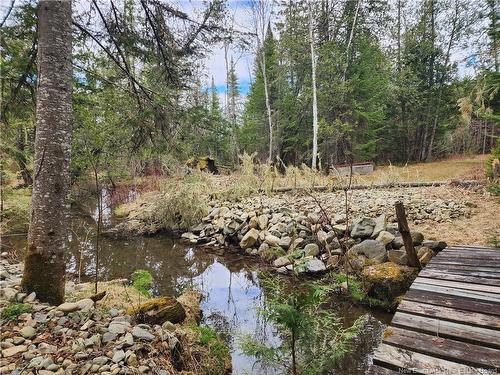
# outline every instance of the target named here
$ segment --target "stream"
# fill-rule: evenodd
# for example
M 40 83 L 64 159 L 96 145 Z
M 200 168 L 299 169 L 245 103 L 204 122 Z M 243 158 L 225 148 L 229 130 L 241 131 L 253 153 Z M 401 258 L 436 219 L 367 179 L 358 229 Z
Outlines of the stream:
M 261 287 L 259 272 L 263 266 L 251 257 L 232 253 L 220 255 L 187 245 L 164 235 L 119 239 L 102 237 L 99 261 L 99 272 L 100 280 L 108 280 L 120 278 L 128 278 L 135 269 L 146 269 L 152 273 L 154 280 L 153 291 L 154 296 L 167 295 L 179 295 L 186 289 L 196 289 L 201 291 L 204 297 L 201 306 L 203 313 L 202 323 L 212 327 L 222 334 L 230 346 L 234 374 L 260 374 L 265 375 L 280 374 L 280 370 L 264 367 L 256 362 L 255 358 L 244 355 L 239 348 L 238 337 L 241 333 L 250 334 L 261 341 L 271 343 L 279 342 L 279 332 L 268 322 L 264 321 L 257 311 L 265 302 L 265 290 Z M 371 354 L 378 343 L 382 332 L 392 315 L 385 313 L 354 305 L 339 297 L 339 301 L 332 301 L 330 308 L 335 309 L 347 324 L 352 324 L 360 315 L 368 314 L 367 323 L 357 339 L 354 351 L 346 356 L 331 372 L 332 374 L 349 375 L 365 374 L 371 359 Z M 96 203 L 91 201 L 72 209 L 70 241 L 70 250 L 67 257 L 67 272 L 77 280 L 79 274 L 82 281 L 87 281 L 94 277 L 95 263 L 95 219 L 97 215 Z M 112 224 L 114 220 L 108 196 L 104 193 L 103 222 L 105 226 Z M 11 240 L 12 245 L 20 252 L 25 247 L 26 238 L 18 237 Z M 92 215 L 84 214 L 92 211 Z

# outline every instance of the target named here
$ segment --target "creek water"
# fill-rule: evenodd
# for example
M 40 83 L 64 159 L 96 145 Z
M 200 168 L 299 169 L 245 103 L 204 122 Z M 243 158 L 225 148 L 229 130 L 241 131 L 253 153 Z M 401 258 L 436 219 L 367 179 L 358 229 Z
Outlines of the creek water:
M 260 282 L 260 272 L 263 266 L 251 257 L 232 253 L 224 255 L 218 255 L 199 248 L 195 248 L 163 235 L 122 239 L 101 237 L 99 260 L 99 280 L 109 280 L 119 278 L 128 278 L 135 269 L 146 269 L 152 273 L 154 280 L 153 295 L 180 295 L 183 290 L 195 288 L 203 293 L 202 307 L 203 313 L 202 323 L 212 327 L 222 334 L 230 346 L 234 374 L 282 374 L 282 369 L 266 367 L 258 363 L 255 358 L 244 355 L 239 347 L 238 335 L 249 334 L 260 340 L 270 343 L 280 342 L 280 334 L 272 324 L 263 320 L 258 311 L 265 303 L 265 291 Z M 346 325 L 351 324 L 360 316 L 366 314 L 368 318 L 365 326 L 356 340 L 354 351 L 346 356 L 330 373 L 334 374 L 349 375 L 365 374 L 371 359 L 371 354 L 378 343 L 383 329 L 390 319 L 392 315 L 353 305 L 340 296 L 338 301 L 332 299 L 330 307 L 335 310 L 343 319 Z M 91 202 L 72 209 L 70 241 L 70 250 L 67 256 L 67 272 L 76 278 L 80 275 L 82 281 L 92 279 L 95 271 L 95 218 L 97 214 L 95 203 Z M 105 205 L 103 220 L 105 225 L 112 224 L 114 220 L 109 205 Z M 20 250 L 24 248 L 25 238 L 14 238 L 11 245 Z M 103 194 L 103 203 L 108 202 L 106 196 Z

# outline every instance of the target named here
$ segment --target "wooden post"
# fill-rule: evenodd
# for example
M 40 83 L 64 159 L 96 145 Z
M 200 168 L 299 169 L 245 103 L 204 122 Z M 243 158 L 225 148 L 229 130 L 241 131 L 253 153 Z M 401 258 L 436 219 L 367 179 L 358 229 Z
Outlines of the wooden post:
M 395 203 L 396 216 L 397 216 L 399 232 L 401 233 L 403 240 L 408 259 L 408 262 L 411 267 L 417 267 L 420 271 L 422 268 L 413 245 L 413 242 L 408 224 L 403 203 L 399 201 Z

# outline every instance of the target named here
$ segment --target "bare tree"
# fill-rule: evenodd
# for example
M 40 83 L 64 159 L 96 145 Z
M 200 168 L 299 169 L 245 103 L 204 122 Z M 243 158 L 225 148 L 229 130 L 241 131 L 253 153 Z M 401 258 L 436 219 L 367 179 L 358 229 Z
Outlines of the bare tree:
M 312 77 L 312 86 L 313 104 L 312 102 L 313 110 L 313 141 L 312 160 L 312 164 L 311 166 L 313 170 L 317 170 L 318 139 L 317 141 L 318 129 L 318 116 L 317 101 L 316 78 L 316 59 L 314 47 L 314 37 L 312 7 L 312 3 L 313 2 L 309 1 L 309 27 L 310 47 L 311 55 Z
M 38 7 L 38 57 L 35 156 L 35 164 L 31 218 L 22 287 L 29 292 L 35 292 L 40 300 L 54 304 L 62 303 L 64 296 L 65 274 L 65 253 L 68 246 L 68 209 L 67 200 L 70 184 L 70 170 L 72 119 L 72 17 L 71 0 L 40 0 Z
M 270 22 L 270 17 L 271 11 L 270 7 L 272 3 L 266 0 L 253 0 L 251 4 L 252 6 L 253 23 L 256 40 L 256 54 L 259 67 L 262 73 L 264 86 L 266 110 L 267 114 L 269 134 L 269 140 L 268 163 L 272 162 L 273 158 L 273 133 L 272 114 L 269 96 L 269 86 L 266 65 L 266 58 L 264 48 L 264 42 L 266 35 L 266 27 Z

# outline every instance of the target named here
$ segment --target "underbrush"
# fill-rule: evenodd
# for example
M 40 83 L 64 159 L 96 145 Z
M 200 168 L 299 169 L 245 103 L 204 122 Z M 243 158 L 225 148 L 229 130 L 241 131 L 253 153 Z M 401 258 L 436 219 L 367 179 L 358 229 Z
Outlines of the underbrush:
M 18 303 L 12 303 L 8 305 L 1 311 L 0 318 L 6 320 L 13 320 L 18 318 L 21 314 L 25 313 L 29 313 L 33 311 L 32 307 L 28 304 Z
M 7 187 L 4 191 L 4 209 L 2 213 L 2 221 L 0 225 L 0 230 L 2 234 L 10 234 L 25 233 L 28 231 L 30 215 L 31 199 L 31 188 L 17 188 Z

